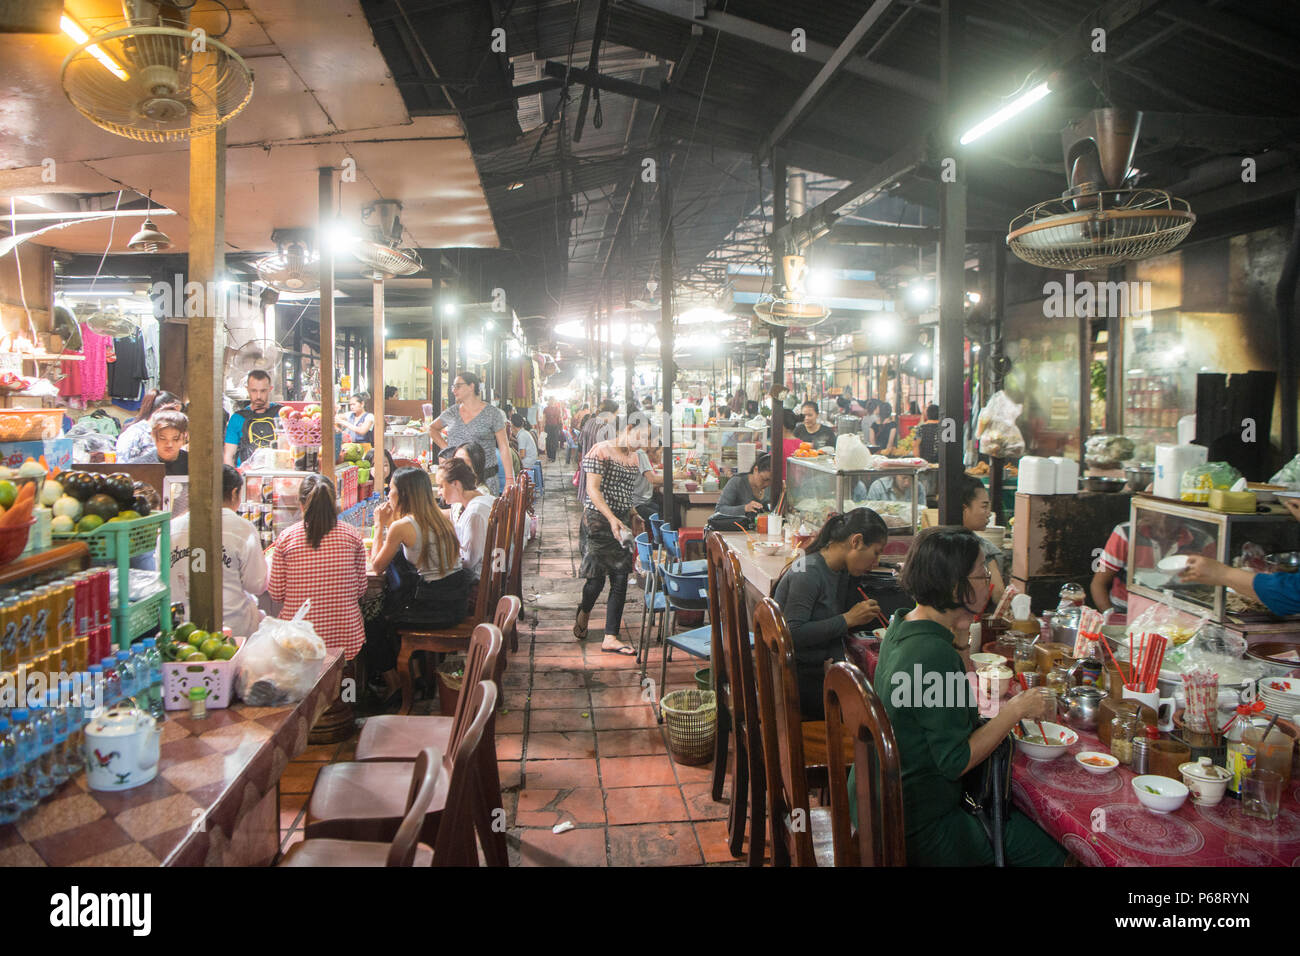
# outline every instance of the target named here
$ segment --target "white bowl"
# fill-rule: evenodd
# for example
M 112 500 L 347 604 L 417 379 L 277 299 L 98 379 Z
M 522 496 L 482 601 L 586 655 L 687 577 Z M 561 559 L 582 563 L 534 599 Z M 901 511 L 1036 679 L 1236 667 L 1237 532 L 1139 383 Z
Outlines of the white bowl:
M 1183 783 L 1161 775 L 1147 774 L 1134 777 L 1130 782 L 1135 794 L 1144 807 L 1157 814 L 1166 814 L 1174 811 L 1183 805 L 1189 794 L 1189 788 Z M 1152 793 L 1148 788 L 1157 791 Z
M 978 652 L 970 655 L 970 659 L 972 663 L 976 668 L 1006 664 L 1007 660 L 1004 656 L 986 652 Z
M 1078 735 L 1075 731 L 1063 725 L 1047 721 L 1041 721 L 1042 726 L 1047 735 L 1048 739 L 1061 741 L 1055 744 L 1041 744 L 1029 742 L 1016 735 L 1015 739 L 1016 745 L 1029 759 L 1043 761 L 1055 759 L 1068 752 L 1069 747 L 1078 742 Z M 1021 730 L 1028 735 L 1039 736 L 1038 721 L 1024 720 L 1021 724 Z
M 1075 755 L 1075 761 L 1089 773 L 1100 775 L 1111 772 L 1118 766 L 1119 762 L 1113 755 L 1097 751 L 1083 751 Z M 1103 765 L 1086 762 L 1087 758 L 1106 761 Z

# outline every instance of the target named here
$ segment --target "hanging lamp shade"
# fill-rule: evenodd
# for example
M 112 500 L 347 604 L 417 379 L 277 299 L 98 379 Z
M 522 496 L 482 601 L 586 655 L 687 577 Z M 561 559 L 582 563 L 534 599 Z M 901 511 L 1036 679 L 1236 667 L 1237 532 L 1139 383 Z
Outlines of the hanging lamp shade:
M 151 217 L 146 217 L 142 227 L 128 242 L 128 248 L 139 252 L 154 253 L 171 248 L 173 244 L 168 236 L 157 228 Z

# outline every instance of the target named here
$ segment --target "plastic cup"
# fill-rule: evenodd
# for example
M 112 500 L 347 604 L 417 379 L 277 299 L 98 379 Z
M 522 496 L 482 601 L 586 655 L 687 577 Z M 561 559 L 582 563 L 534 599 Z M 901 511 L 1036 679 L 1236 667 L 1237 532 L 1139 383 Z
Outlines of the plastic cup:
M 768 516 L 766 532 L 768 537 L 777 538 L 782 538 L 782 516 L 772 514 Z
M 1284 787 L 1290 783 L 1294 743 L 1294 739 L 1279 728 L 1274 728 L 1269 734 L 1267 739 L 1263 739 L 1263 728 L 1251 727 L 1244 732 L 1241 740 L 1256 749 L 1256 770 L 1265 770 L 1277 773 Z
M 1274 771 L 1257 769 L 1241 779 L 1241 807 L 1244 815 L 1269 822 L 1274 821 L 1279 813 L 1282 784 L 1282 777 Z

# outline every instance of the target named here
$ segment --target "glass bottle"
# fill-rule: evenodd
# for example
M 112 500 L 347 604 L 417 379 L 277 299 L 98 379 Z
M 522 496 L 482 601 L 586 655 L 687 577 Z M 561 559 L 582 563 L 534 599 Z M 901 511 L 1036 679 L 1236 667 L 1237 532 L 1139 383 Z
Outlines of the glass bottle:
M 1139 717 L 1135 714 L 1118 713 L 1111 721 L 1110 751 L 1123 765 L 1131 766 L 1133 762 L 1133 746 L 1134 738 L 1139 735 L 1141 723 Z
M 157 720 L 163 720 L 165 716 L 162 681 L 161 658 L 155 638 L 148 638 L 143 641 L 145 663 L 148 676 L 148 711 Z
M 1037 671 L 1036 652 L 1032 640 L 1023 636 L 1016 639 L 1014 655 L 1014 670 L 1016 674 Z
M 1058 700 L 1063 699 L 1066 692 L 1070 687 L 1070 671 L 1067 665 L 1059 663 L 1050 669 L 1046 677 L 1045 686 L 1057 695 Z
M 12 711 L 11 715 L 22 758 L 26 766 L 26 779 L 37 800 L 42 799 L 53 791 L 53 782 L 43 769 L 38 734 L 29 710 L 25 708 L 19 708 Z

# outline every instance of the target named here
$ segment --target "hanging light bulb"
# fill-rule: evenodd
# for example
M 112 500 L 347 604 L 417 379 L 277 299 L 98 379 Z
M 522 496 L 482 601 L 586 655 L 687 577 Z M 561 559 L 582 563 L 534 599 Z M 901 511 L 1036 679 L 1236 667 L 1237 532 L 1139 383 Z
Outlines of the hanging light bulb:
M 173 244 L 168 236 L 159 230 L 148 213 L 151 212 L 151 191 L 148 198 L 149 202 L 146 218 L 141 228 L 128 242 L 128 248 L 137 252 L 153 253 L 171 248 Z

